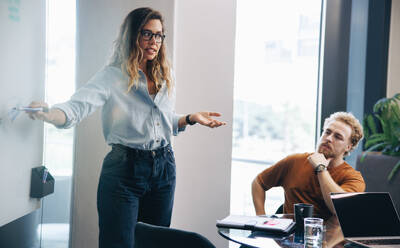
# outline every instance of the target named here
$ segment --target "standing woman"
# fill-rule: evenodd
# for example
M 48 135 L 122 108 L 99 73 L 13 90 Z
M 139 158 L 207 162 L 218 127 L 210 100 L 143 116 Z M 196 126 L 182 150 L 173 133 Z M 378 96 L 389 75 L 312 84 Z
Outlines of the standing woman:
M 97 204 L 99 219 L 99 248 L 132 248 L 134 244 L 134 232 L 137 221 L 164 226 L 170 225 L 174 197 L 176 172 L 174 155 L 171 146 L 171 136 L 176 135 L 188 125 L 197 123 L 212 128 L 226 124 L 212 118 L 221 114 L 212 112 L 199 112 L 187 115 L 179 115 L 175 113 L 175 89 L 170 67 L 166 57 L 164 21 L 161 14 L 149 8 L 138 8 L 129 13 L 122 24 L 119 35 L 115 43 L 114 53 L 110 63 L 94 75 L 92 79 L 75 93 L 68 102 L 55 105 L 47 112 L 28 113 L 32 119 L 39 119 L 52 124 L 59 128 L 68 128 L 74 126 L 98 108 L 102 107 L 102 118 L 103 132 L 106 142 L 113 147 L 105 158 L 103 164 L 98 187 Z M 32 102 L 29 107 L 48 107 L 45 102 Z

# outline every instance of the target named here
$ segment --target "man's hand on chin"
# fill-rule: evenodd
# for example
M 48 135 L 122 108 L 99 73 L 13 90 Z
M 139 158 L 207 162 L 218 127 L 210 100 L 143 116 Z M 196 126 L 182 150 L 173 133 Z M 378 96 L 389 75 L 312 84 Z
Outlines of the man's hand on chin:
M 321 164 L 325 166 L 326 167 L 328 167 L 329 162 L 322 153 L 315 152 L 307 158 L 310 163 L 313 167 L 314 169 L 319 165 Z

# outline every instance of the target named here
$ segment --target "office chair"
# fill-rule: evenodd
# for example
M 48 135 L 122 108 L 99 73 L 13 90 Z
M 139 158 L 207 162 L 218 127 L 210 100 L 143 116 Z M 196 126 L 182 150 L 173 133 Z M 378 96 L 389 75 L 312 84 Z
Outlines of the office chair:
M 197 233 L 171 228 L 152 225 L 140 222 L 138 222 L 136 226 L 135 233 L 135 248 L 168 248 L 172 247 L 177 248 L 185 248 L 189 247 L 194 248 L 216 248 L 207 238 Z

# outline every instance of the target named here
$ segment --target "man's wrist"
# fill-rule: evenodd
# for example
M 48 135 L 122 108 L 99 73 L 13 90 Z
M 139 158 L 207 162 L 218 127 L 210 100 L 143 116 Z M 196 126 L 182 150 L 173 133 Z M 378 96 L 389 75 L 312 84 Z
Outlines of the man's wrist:
M 324 164 L 319 164 L 315 167 L 314 172 L 316 175 L 319 174 L 319 173 L 324 171 L 328 169 L 327 168 Z
M 256 210 L 256 214 L 257 216 L 262 215 L 266 215 L 265 209 L 259 209 L 261 210 Z

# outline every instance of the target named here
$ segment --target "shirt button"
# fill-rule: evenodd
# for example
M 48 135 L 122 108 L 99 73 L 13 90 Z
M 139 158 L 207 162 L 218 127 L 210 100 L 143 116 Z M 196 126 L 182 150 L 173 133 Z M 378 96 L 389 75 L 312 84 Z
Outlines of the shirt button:
M 155 124 L 158 126 L 161 124 L 158 122 Z
M 159 138 L 158 140 L 157 138 L 156 142 L 160 142 Z

